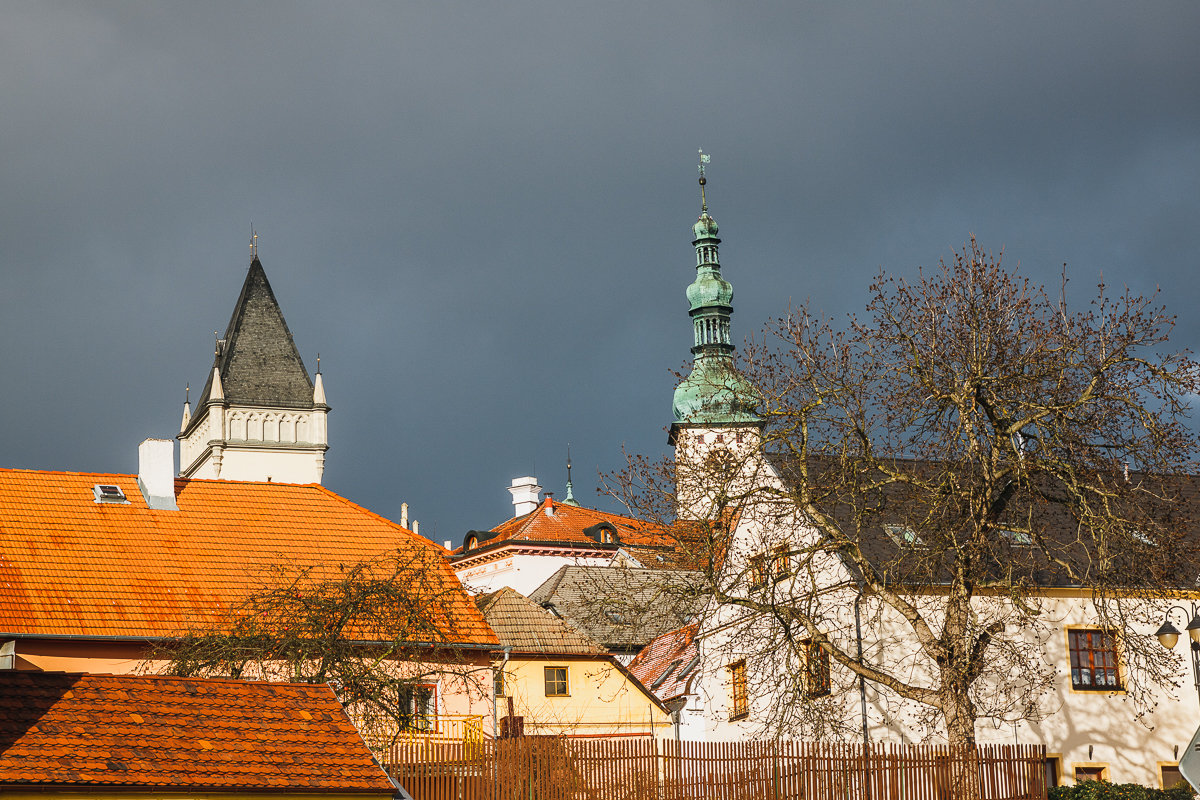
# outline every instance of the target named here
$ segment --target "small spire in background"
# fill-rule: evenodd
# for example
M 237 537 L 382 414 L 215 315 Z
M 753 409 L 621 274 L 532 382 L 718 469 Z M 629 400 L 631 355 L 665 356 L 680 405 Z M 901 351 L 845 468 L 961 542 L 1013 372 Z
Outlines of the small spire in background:
M 571 476 L 572 465 L 570 455 L 570 446 L 568 441 L 567 446 L 567 457 L 566 466 L 567 470 L 566 493 L 563 504 L 579 505 L 573 496 L 573 492 Z
M 699 151 L 699 163 L 698 167 L 699 175 L 699 184 L 701 189 L 702 205 L 702 213 L 707 213 L 707 207 L 705 191 L 706 182 L 705 165 L 710 163 L 710 154 L 705 154 L 701 148 Z

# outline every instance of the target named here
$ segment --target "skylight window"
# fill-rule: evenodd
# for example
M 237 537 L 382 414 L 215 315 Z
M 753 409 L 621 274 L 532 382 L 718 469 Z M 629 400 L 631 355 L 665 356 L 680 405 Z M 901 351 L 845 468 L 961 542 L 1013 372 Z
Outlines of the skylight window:
M 128 504 L 129 502 L 121 488 L 115 485 L 98 484 L 93 486 L 94 502 L 99 503 Z
M 698 664 L 701 656 L 697 655 L 684 665 L 677 675 L 677 679 L 682 680 L 693 671 Z
M 653 689 L 657 689 L 667 681 L 670 676 L 681 663 L 678 659 L 672 662 L 668 667 L 653 683 L 650 688 Z
M 1014 544 L 1020 546 L 1031 546 L 1033 543 L 1032 537 L 1027 533 L 1023 531 L 1019 531 L 1010 529 L 1000 528 L 998 532 L 1000 536 Z
M 925 542 L 921 538 L 911 527 L 905 525 L 893 524 L 884 524 L 883 529 L 886 534 L 893 542 L 899 546 L 924 546 Z

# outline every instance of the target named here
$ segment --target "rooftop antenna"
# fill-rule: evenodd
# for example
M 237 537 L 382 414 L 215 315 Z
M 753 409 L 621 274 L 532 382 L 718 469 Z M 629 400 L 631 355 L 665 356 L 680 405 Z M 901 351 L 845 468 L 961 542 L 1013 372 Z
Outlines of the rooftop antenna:
M 699 183 L 701 191 L 702 203 L 702 213 L 707 213 L 707 207 L 705 191 L 706 182 L 705 165 L 710 163 L 710 155 L 704 153 L 702 149 L 699 149 L 699 162 L 698 166 L 699 176 Z
M 257 234 L 251 220 L 250 254 L 252 262 L 258 258 L 257 253 Z

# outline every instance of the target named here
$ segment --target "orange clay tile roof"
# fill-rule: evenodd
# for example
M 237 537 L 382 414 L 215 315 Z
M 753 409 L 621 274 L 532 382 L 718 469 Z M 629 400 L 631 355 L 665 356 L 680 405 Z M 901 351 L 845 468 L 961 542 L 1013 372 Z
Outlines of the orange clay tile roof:
M 506 587 L 491 593 L 477 596 L 475 600 L 490 626 L 494 629 L 502 645 L 509 647 L 517 654 L 588 655 L 604 656 L 608 654 L 601 644 L 511 588 Z
M 132 637 L 160 637 L 212 618 L 242 598 L 269 564 L 314 565 L 354 564 L 389 552 L 430 553 L 439 573 L 430 582 L 453 600 L 446 604 L 452 643 L 495 645 L 497 640 L 449 567 L 442 548 L 316 484 L 305 485 L 208 480 L 176 480 L 177 511 L 148 509 L 133 475 L 0 469 L 0 635 Z M 122 489 L 129 504 L 94 502 L 93 485 L 114 484 Z
M 672 548 L 675 543 L 669 535 L 659 532 L 651 525 L 633 518 L 555 501 L 546 497 L 534 511 L 502 523 L 486 534 L 478 536 L 480 548 L 506 542 L 539 542 L 575 545 L 596 545 L 600 543 L 597 533 L 586 534 L 584 530 L 605 522 L 615 528 L 616 545 L 635 547 L 655 547 Z M 467 553 L 460 547 L 452 552 L 454 556 L 459 558 Z
M 666 633 L 650 641 L 630 663 L 628 669 L 634 676 L 664 702 L 688 693 L 689 682 L 695 677 L 699 658 L 699 650 L 695 639 L 698 629 L 698 623 L 694 623 Z
M 10 671 L 0 673 L 0 785 L 44 788 L 74 786 L 182 790 L 258 790 L 306 792 L 368 793 L 392 797 L 394 786 L 372 756 L 330 688 L 326 685 L 266 683 L 145 676 Z

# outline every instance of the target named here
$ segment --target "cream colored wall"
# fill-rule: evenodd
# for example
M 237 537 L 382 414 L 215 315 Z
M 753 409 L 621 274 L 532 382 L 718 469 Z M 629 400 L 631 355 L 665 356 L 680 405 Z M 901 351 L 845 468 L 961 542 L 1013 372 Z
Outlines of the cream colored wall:
M 506 694 L 512 697 L 516 715 L 524 717 L 525 734 L 547 734 L 587 737 L 667 736 L 671 733 L 672 725 L 668 714 L 640 689 L 616 666 L 607 659 L 510 658 L 504 668 Z M 545 667 L 567 667 L 569 697 L 547 697 L 545 691 Z M 507 696 L 498 700 L 501 717 L 507 713 Z
M 220 406 L 211 406 L 199 412 L 205 415 L 188 436 L 180 439 L 180 474 L 187 477 L 234 480 L 272 481 L 290 483 L 320 483 L 323 474 L 327 436 L 327 409 L 291 410 L 246 407 L 224 408 Z

